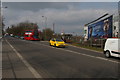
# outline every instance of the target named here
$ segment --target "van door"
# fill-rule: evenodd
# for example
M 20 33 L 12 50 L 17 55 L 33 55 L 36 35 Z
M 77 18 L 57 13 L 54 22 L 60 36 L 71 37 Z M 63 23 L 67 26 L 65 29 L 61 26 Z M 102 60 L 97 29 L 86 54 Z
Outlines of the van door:
M 118 44 L 118 39 L 115 39 L 110 42 L 111 50 L 111 56 L 119 57 L 118 50 L 119 49 Z

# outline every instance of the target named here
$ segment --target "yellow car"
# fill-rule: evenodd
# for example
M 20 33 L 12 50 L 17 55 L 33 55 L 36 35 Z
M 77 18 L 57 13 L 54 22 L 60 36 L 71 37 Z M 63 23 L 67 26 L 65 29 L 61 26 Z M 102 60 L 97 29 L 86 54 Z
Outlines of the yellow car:
M 61 39 L 52 38 L 49 42 L 50 46 L 61 47 L 65 47 L 66 46 L 65 42 Z

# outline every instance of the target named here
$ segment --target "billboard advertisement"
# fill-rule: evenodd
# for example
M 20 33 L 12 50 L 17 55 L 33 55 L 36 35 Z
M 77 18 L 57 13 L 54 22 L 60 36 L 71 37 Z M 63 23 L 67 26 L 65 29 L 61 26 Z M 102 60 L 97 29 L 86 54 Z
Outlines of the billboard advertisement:
M 92 38 L 90 37 L 97 38 L 108 38 L 112 37 L 112 20 L 113 16 L 110 16 L 102 20 L 97 22 L 90 25 L 88 25 L 88 38 Z

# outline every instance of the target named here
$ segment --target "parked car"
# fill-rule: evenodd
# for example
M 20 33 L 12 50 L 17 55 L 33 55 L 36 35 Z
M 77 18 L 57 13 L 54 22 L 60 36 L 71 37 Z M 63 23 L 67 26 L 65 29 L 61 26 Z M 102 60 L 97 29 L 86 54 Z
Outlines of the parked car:
M 22 37 L 21 35 L 20 39 L 24 39 L 23 35 Z
M 120 57 L 120 39 L 118 38 L 108 38 L 105 43 L 104 49 L 104 53 L 106 57 L 111 57 L 112 56 L 116 57 Z
M 63 47 L 67 46 L 66 45 L 65 42 L 61 39 L 52 38 L 49 42 L 50 46 Z

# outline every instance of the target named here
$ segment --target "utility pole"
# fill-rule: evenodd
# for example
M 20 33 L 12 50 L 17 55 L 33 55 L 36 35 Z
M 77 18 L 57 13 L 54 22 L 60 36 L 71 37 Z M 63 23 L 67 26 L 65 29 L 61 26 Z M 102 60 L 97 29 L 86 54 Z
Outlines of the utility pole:
M 53 23 L 53 33 L 55 33 L 55 23 Z

